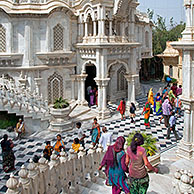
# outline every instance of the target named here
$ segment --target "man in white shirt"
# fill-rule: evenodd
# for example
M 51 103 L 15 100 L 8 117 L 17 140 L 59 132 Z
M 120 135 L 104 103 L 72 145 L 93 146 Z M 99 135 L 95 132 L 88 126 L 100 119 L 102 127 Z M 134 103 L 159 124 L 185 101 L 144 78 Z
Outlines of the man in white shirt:
M 112 133 L 108 132 L 107 128 L 105 127 L 103 127 L 102 130 L 103 132 L 100 138 L 99 143 L 99 145 L 100 143 L 105 151 L 107 148 L 107 144 L 110 144 L 111 146 L 112 140 Z
M 76 127 L 78 130 L 78 136 L 79 142 L 84 148 L 84 139 L 86 136 L 83 132 L 82 128 L 81 127 L 81 123 L 79 122 L 76 123 Z

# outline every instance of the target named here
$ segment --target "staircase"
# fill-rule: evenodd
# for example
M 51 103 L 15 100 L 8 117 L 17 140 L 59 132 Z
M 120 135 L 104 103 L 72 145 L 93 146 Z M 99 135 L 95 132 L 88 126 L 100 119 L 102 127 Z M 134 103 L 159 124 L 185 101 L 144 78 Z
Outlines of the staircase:
M 99 115 L 98 114 L 98 113 L 94 110 L 90 108 L 87 106 L 76 106 L 74 110 L 69 114 L 71 115 L 69 115 L 73 122 L 73 123 L 87 121 L 92 120 Z M 72 108 L 74 105 L 75 104 L 71 104 Z
M 17 86 L 13 80 L 9 80 L 4 78 L 0 78 L 0 111 L 6 111 L 9 113 L 14 113 L 18 116 L 23 116 L 24 118 L 25 125 L 26 131 L 31 133 L 39 130 L 40 131 L 47 129 L 49 122 L 50 116 L 47 101 L 44 101 L 42 96 L 37 95 L 36 93 L 32 93 L 27 89 L 26 89 L 21 85 Z

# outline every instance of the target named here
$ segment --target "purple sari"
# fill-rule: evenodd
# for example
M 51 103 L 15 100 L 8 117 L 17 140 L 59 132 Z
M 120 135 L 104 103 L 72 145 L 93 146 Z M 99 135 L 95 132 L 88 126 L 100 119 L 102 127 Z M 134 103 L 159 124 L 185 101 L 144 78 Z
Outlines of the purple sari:
M 125 172 L 128 172 L 128 168 L 125 163 L 126 154 L 125 153 L 123 149 L 124 143 L 125 143 L 125 139 L 122 137 L 118 137 L 115 144 L 111 146 L 109 146 L 107 151 L 102 161 L 101 166 L 105 166 L 105 173 L 107 177 L 106 184 L 110 186 L 112 186 L 112 193 L 115 194 L 120 194 L 122 190 L 123 191 L 127 194 L 130 193 L 129 190 L 129 188 L 126 182 L 126 176 Z
M 94 99 L 95 95 L 94 97 L 94 91 L 92 89 L 89 91 L 90 95 L 90 105 L 93 106 L 94 104 Z

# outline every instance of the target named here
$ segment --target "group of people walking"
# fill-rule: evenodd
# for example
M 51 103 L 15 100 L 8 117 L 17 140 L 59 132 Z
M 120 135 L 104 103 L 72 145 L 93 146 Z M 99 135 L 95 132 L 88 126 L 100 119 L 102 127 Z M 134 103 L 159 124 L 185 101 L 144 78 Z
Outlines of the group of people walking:
M 158 169 L 152 166 L 147 159 L 146 150 L 140 146 L 144 144 L 144 140 L 142 134 L 136 133 L 133 138 L 130 146 L 128 147 L 126 153 L 124 149 L 125 139 L 124 137 L 118 137 L 114 145 L 109 146 L 107 151 L 100 165 L 99 170 L 105 167 L 105 173 L 107 177 L 106 185 L 112 186 L 112 194 L 120 194 L 122 190 L 126 194 L 146 194 L 149 184 L 149 177 L 146 168 L 155 172 L 158 173 Z
M 160 123 L 164 118 L 164 123 L 167 129 L 167 137 L 165 138 L 169 139 L 172 130 L 174 134 L 176 139 L 179 140 L 180 138 L 177 133 L 175 129 L 176 123 L 176 119 L 175 114 L 177 114 L 177 117 L 181 117 L 181 113 L 182 103 L 179 96 L 182 94 L 182 86 L 180 85 L 178 89 L 177 84 L 173 84 L 171 88 L 167 86 L 162 90 L 160 87 L 160 89 L 156 94 L 154 97 L 153 93 L 152 88 L 149 90 L 147 102 L 146 102 L 142 112 L 143 115 L 144 113 L 144 123 L 146 127 L 150 127 L 150 123 L 149 118 L 150 120 L 150 114 L 154 113 L 153 112 L 153 108 L 157 116 L 160 116 Z

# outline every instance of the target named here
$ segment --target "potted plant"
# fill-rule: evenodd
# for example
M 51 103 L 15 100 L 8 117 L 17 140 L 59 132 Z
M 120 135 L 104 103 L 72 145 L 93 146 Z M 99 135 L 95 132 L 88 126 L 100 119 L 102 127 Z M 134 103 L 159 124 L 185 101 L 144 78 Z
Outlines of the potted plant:
M 142 135 L 144 139 L 144 144 L 141 146 L 145 148 L 148 158 L 149 162 L 154 166 L 157 166 L 160 162 L 160 155 L 157 148 L 156 144 L 157 140 L 152 135 L 141 132 L 137 131 L 139 132 L 138 133 L 142 134 Z M 130 133 L 127 139 L 126 138 L 128 146 L 130 146 L 134 135 L 137 133 L 135 130 L 134 132 Z
M 64 99 L 61 97 L 57 99 L 56 99 L 53 106 L 50 109 L 51 116 L 51 120 L 49 128 L 52 131 L 56 131 L 60 132 L 63 131 L 67 131 L 71 129 L 72 129 L 72 122 L 70 120 L 69 116 L 71 109 L 71 107 L 66 99 Z
M 53 108 L 56 109 L 64 109 L 70 106 L 69 105 L 69 104 L 67 100 L 62 98 L 61 96 L 60 98 L 59 98 L 55 100 Z

